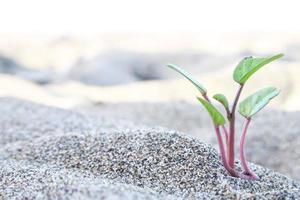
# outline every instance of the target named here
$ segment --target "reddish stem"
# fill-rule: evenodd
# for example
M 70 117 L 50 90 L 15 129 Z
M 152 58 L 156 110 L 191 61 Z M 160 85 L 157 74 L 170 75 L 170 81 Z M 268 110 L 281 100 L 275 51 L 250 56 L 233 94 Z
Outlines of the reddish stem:
M 237 172 L 234 168 L 234 142 L 235 122 L 235 112 L 239 97 L 240 97 L 242 89 L 243 89 L 243 85 L 240 85 L 240 87 L 237 93 L 231 112 L 227 109 L 228 120 L 230 121 L 230 132 L 229 134 L 224 124 L 222 127 L 223 130 L 225 135 L 226 145 L 227 143 L 228 158 L 226 158 L 226 153 L 219 126 L 215 126 L 215 130 L 217 137 L 221 158 L 223 165 L 228 172 L 229 172 L 231 176 L 237 177 L 249 180 L 259 180 L 259 177 L 254 174 L 254 173 L 250 171 L 251 173 L 245 171 L 244 173 Z M 206 101 L 211 102 L 207 94 L 205 94 L 201 96 L 203 96 Z M 229 162 L 232 162 L 232 168 L 230 165 L 228 160 L 232 160 Z
M 225 126 L 223 124 L 222 127 L 225 137 L 226 144 L 227 146 L 227 150 L 228 148 L 228 138 L 229 140 L 228 136 L 229 138 L 228 132 Z
M 243 174 L 246 175 L 247 175 L 253 179 L 253 180 L 257 180 L 260 178 L 255 174 L 254 174 L 248 165 L 245 154 L 244 149 L 246 135 L 250 122 L 251 122 L 251 118 L 247 118 L 246 121 L 242 134 L 240 142 L 240 158 L 242 166 L 244 170 Z
M 228 172 L 233 176 L 237 177 L 239 176 L 237 172 L 229 166 L 226 158 L 226 155 L 223 142 L 220 131 L 219 126 L 215 126 L 215 131 L 216 133 L 219 146 L 220 154 L 221 154 L 221 158 L 223 165 Z
M 242 84 L 241 84 L 236 95 L 231 111 L 230 116 L 230 131 L 229 136 L 228 153 L 228 162 L 229 166 L 233 169 L 235 168 L 234 164 L 235 160 L 234 150 L 235 136 L 235 112 L 238 101 L 242 91 L 244 85 Z
M 215 130 L 217 137 L 219 147 L 220 155 L 221 153 L 221 158 L 224 168 L 229 172 L 231 176 L 244 178 L 246 177 L 247 179 L 247 176 L 237 172 L 237 171 L 229 166 L 228 163 L 226 156 L 226 152 L 224 146 L 219 126 L 215 126 Z M 211 102 L 207 94 L 202 94 L 203 98 L 209 102 Z M 224 133 L 228 136 L 226 136 L 227 140 L 229 139 L 228 131 L 226 130 L 225 126 L 223 126 L 223 130 L 227 132 Z

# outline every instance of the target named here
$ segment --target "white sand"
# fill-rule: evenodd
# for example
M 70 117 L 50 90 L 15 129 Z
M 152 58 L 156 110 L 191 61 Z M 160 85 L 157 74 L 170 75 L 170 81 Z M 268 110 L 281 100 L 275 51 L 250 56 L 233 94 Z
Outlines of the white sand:
M 300 198 L 300 184 L 280 174 L 256 165 L 250 165 L 261 178 L 261 181 L 248 181 L 230 177 L 224 169 L 219 159 L 217 151 L 208 145 L 195 138 L 161 128 L 142 128 L 131 123 L 78 114 L 74 112 L 38 105 L 32 103 L 10 98 L 1 98 L 0 102 L 1 106 L 0 129 L 0 139 L 2 146 L 0 150 L 0 195 L 5 199 L 43 199 L 47 198 L 72 199 L 180 199 L 184 198 L 207 199 L 234 199 L 238 198 L 243 199 L 253 198 L 266 199 L 295 199 Z
M 300 152 L 298 147 L 300 146 L 300 128 L 298 122 L 300 116 L 300 112 L 287 112 L 275 110 L 267 107 L 253 119 L 247 135 L 246 148 L 246 152 L 249 159 L 251 161 L 283 173 L 295 179 L 300 180 L 299 169 L 300 171 Z M 137 124 L 144 124 L 148 126 L 160 126 L 181 131 L 187 134 L 200 139 L 208 143 L 213 144 L 216 149 L 218 147 L 211 120 L 206 111 L 200 104 L 192 104 L 185 102 L 171 102 L 169 103 L 123 103 L 99 104 L 92 106 L 87 106 L 79 108 L 82 112 L 104 117 L 117 118 L 129 121 L 133 121 Z M 237 114 L 238 119 L 237 124 L 237 138 L 239 138 L 241 131 L 241 127 L 244 119 Z

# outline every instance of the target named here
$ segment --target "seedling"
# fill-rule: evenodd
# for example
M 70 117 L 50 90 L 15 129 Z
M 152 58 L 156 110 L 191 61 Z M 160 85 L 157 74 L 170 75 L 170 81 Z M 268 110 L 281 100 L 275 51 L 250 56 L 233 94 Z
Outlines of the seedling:
M 232 176 L 252 180 L 259 180 L 259 178 L 250 168 L 246 159 L 245 152 L 244 153 L 246 135 L 249 125 L 252 120 L 253 116 L 268 104 L 270 100 L 278 95 L 281 91 L 273 87 L 269 87 L 261 89 L 246 98 L 238 104 L 241 93 L 246 82 L 254 73 L 269 63 L 282 57 L 284 54 L 279 54 L 271 57 L 261 58 L 247 57 L 240 61 L 234 71 L 233 76 L 234 81 L 238 83 L 239 87 L 231 107 L 230 106 L 226 97 L 222 94 L 216 94 L 212 97 L 214 99 L 223 105 L 226 113 L 226 117 L 213 105 L 211 100 L 207 94 L 207 90 L 194 77 L 184 70 L 172 64 L 168 64 L 167 66 L 179 73 L 191 82 L 199 91 L 202 97 L 197 97 L 198 101 L 205 107 L 212 119 L 218 142 L 222 162 L 225 168 Z M 235 165 L 235 116 L 237 107 L 238 105 L 238 111 L 245 119 L 244 126 L 240 140 L 239 156 L 243 170 L 242 172 L 236 170 Z

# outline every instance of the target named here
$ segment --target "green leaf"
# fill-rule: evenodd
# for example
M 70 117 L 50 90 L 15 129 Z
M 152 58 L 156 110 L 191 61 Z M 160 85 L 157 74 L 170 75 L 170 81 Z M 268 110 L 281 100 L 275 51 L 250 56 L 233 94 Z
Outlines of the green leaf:
M 249 118 L 256 114 L 258 112 L 269 103 L 270 100 L 277 96 L 280 92 L 280 90 L 279 90 L 274 87 L 267 87 L 269 88 L 264 88 L 249 96 L 245 99 L 239 104 L 239 113 L 244 116 L 244 117 Z
M 224 106 L 226 110 L 229 110 L 229 104 L 227 98 L 222 94 L 216 94 L 212 97 L 219 102 Z
M 282 54 L 277 54 L 277 55 L 270 57 L 265 58 L 261 58 L 247 57 L 242 60 L 235 69 L 234 72 L 233 77 L 235 81 L 241 84 L 243 84 L 257 71 L 262 67 L 271 62 L 282 57 L 284 55 Z
M 209 113 L 213 121 L 216 126 L 223 125 L 225 124 L 225 118 L 223 116 L 212 104 L 205 100 L 199 97 L 196 98 L 200 101 L 200 102 L 206 109 Z
M 202 95 L 205 95 L 207 92 L 207 90 L 192 76 L 187 72 L 184 70 L 172 64 L 169 64 L 166 66 L 176 71 L 182 75 L 187 79 L 199 90 Z

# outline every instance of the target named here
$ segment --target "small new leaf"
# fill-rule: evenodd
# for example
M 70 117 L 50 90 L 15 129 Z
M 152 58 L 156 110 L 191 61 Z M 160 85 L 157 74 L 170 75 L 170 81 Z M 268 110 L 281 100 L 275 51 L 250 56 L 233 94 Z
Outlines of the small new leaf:
M 194 77 L 184 70 L 180 68 L 179 67 L 172 64 L 169 64 L 166 66 L 174 70 L 182 75 L 187 79 L 199 90 L 202 95 L 206 95 L 207 91 Z
M 270 100 L 277 96 L 280 92 L 280 90 L 279 90 L 274 87 L 267 87 L 269 88 L 264 88 L 249 96 L 245 99 L 239 104 L 239 113 L 245 117 L 246 118 L 250 118 L 258 112 L 269 103 Z
M 227 98 L 222 94 L 216 94 L 212 97 L 219 102 L 224 106 L 226 110 L 229 110 L 229 104 Z
M 267 64 L 282 57 L 284 55 L 282 54 L 277 54 L 277 55 L 270 57 L 265 58 L 261 58 L 247 57 L 242 60 L 237 66 L 234 71 L 233 77 L 236 82 L 240 84 L 244 84 L 254 73 Z
M 205 100 L 199 97 L 196 98 L 199 100 L 199 101 L 206 109 L 210 115 L 213 121 L 216 126 L 223 125 L 225 124 L 225 118 L 223 116 L 212 104 Z

